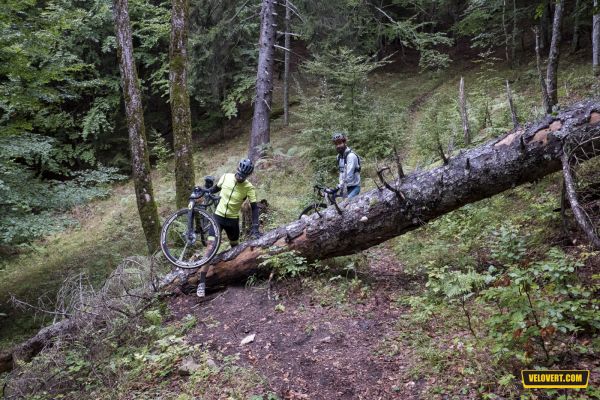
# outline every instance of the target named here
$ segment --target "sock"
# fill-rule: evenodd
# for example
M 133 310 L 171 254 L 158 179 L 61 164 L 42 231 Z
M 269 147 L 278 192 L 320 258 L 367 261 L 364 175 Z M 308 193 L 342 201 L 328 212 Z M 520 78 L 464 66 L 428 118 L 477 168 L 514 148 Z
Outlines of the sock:
M 200 274 L 200 278 L 199 283 L 204 283 L 206 282 L 206 278 L 207 272 L 203 271 L 201 271 Z

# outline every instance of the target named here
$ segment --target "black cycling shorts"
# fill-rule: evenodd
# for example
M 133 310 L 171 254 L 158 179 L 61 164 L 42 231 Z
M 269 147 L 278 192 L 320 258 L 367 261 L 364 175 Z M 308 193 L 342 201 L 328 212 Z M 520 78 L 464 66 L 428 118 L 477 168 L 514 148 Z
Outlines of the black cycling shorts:
M 239 222 L 239 218 L 225 218 L 218 215 L 214 213 L 214 217 L 221 230 L 225 230 L 226 233 L 229 240 L 235 242 L 239 240 L 240 232 Z M 214 235 L 214 232 L 212 232 L 212 226 L 209 230 L 209 235 Z

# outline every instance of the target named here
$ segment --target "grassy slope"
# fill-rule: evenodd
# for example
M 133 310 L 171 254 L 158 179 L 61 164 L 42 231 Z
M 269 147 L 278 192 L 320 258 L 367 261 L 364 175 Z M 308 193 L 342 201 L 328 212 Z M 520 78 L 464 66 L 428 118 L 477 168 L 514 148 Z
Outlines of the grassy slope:
M 30 314 L 17 314 L 5 305 L 10 293 L 32 302 L 42 293 L 51 298 L 65 276 L 82 271 L 89 273 L 96 282 L 100 282 L 124 256 L 143 253 L 144 249 L 131 183 L 115 187 L 113 197 L 76 209 L 73 213 L 81 222 L 80 227 L 55 235 L 38 244 L 34 250 L 10 260 L 0 272 L 0 312 L 10 312 L 11 324 L 3 323 L 0 329 L 0 345 L 7 345 L 33 333 L 41 321 L 33 320 Z M 448 114 L 453 112 L 454 102 L 432 103 L 432 94 L 438 94 L 454 100 L 459 75 L 464 73 L 468 87 L 476 89 L 477 68 L 454 68 L 442 74 L 396 73 L 384 72 L 374 75 L 371 80 L 374 92 L 407 111 L 402 134 L 406 139 L 403 151 L 410 169 L 419 159 L 419 136 L 425 134 L 419 123 L 432 107 L 443 107 Z M 301 158 L 276 156 L 274 167 L 255 176 L 260 198 L 267 198 L 275 211 L 271 226 L 293 219 L 304 202 L 304 194 L 310 193 L 311 175 Z M 432 247 L 441 252 L 456 251 L 461 257 L 470 252 L 455 250 L 456 240 L 438 233 L 435 226 L 392 241 L 400 258 L 416 268 L 430 256 Z M 227 141 L 198 151 L 195 157 L 197 181 L 205 174 L 219 175 L 233 169 L 238 159 L 246 153 L 247 134 Z M 512 78 L 519 114 L 524 119 L 531 115 L 532 105 L 537 103 L 537 87 L 532 65 L 513 71 L 504 68 L 495 73 L 500 79 Z M 589 66 L 585 63 L 562 61 L 560 98 L 575 99 L 589 94 Z M 488 207 L 490 211 L 485 218 L 486 224 L 504 220 L 506 208 L 526 209 L 532 197 L 521 190 L 481 202 L 477 207 Z M 163 217 L 172 210 L 174 191 L 172 169 L 167 166 L 156 171 L 154 175 L 155 188 L 160 212 Z M 289 128 L 282 127 L 280 118 L 272 126 L 273 147 L 284 152 L 295 145 L 294 136 L 302 126 L 296 122 Z M 499 115 L 507 111 L 502 105 L 504 93 L 497 87 L 494 119 L 507 120 Z M 536 191 L 542 193 L 547 189 L 557 189 L 550 179 Z M 374 186 L 372 180 L 365 179 L 366 188 Z M 518 221 L 520 213 L 512 213 Z M 478 244 L 473 241 L 467 250 Z M 488 133 L 483 132 L 480 140 Z

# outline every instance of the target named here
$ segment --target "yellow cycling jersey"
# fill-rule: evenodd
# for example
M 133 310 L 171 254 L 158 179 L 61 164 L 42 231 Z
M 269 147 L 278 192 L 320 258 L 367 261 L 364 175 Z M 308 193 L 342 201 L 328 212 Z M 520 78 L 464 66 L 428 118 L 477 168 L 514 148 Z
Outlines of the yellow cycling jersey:
M 239 213 L 242 204 L 245 199 L 248 198 L 250 202 L 256 202 L 256 192 L 254 186 L 247 179 L 240 183 L 236 180 L 234 173 L 227 173 L 222 176 L 217 184 L 220 189 L 220 196 L 221 198 L 217 207 L 215 214 L 225 218 L 239 218 Z

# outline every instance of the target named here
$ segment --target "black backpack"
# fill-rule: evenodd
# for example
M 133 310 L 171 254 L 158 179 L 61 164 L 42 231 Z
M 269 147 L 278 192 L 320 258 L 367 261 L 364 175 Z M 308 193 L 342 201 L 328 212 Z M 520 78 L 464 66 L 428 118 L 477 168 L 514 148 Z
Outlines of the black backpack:
M 360 158 L 357 153 L 356 153 L 352 150 L 348 151 L 350 152 L 344 154 L 344 165 L 348 164 L 347 163 L 347 158 L 348 154 L 353 153 L 355 154 L 357 158 L 358 164 L 355 170 L 355 172 L 361 173 L 361 162 Z M 339 162 L 341 158 L 341 156 L 339 153 L 337 156 L 337 163 L 339 166 Z

